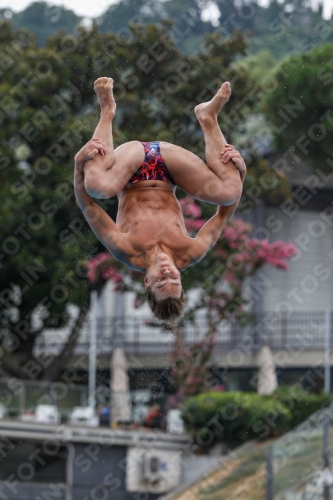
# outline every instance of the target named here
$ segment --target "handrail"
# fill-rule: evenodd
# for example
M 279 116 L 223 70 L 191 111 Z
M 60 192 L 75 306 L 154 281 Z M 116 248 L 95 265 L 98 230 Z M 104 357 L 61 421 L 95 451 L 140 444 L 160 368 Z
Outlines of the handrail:
M 320 409 L 303 422 L 276 440 L 267 456 L 266 467 L 266 484 L 267 500 L 283 500 L 287 498 L 302 498 L 306 491 L 313 498 L 323 498 L 322 494 L 324 483 L 325 471 L 329 469 L 329 458 L 327 452 L 329 448 L 329 433 L 332 434 L 333 416 L 333 402 L 329 407 Z M 305 494 L 304 498 L 310 498 Z
M 295 311 L 289 314 L 285 312 L 279 314 L 270 311 L 257 314 L 257 320 L 242 328 L 236 320 L 225 320 L 216 326 L 216 350 L 221 351 L 227 351 L 244 346 L 248 352 L 256 352 L 265 344 L 270 346 L 272 350 L 299 349 L 324 349 L 325 343 L 325 311 Z M 97 319 L 97 354 L 111 352 L 117 342 L 123 346 L 127 354 L 138 354 L 146 352 L 155 353 L 169 353 L 173 342 L 173 333 L 164 330 L 160 325 L 151 326 L 152 318 L 135 316 L 111 317 L 104 316 Z M 209 327 L 209 323 L 205 317 L 199 317 L 194 322 L 183 321 L 180 326 L 186 344 L 190 345 L 202 340 Z M 67 338 L 63 331 L 59 332 L 52 330 L 52 336 L 44 331 L 36 345 L 36 354 L 46 352 L 56 352 Z M 89 322 L 83 327 L 75 349 L 77 354 L 87 352 L 90 335 Z

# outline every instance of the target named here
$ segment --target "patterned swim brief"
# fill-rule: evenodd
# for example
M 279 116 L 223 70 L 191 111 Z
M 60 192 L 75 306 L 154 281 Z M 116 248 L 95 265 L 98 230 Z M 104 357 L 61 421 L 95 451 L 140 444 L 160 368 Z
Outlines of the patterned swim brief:
M 139 168 L 132 176 L 128 183 L 131 184 L 149 180 L 158 180 L 171 183 L 175 185 L 175 183 L 161 155 L 160 148 L 160 144 L 158 140 L 153 142 L 142 142 L 144 149 L 145 153 L 145 157 L 143 162 Z

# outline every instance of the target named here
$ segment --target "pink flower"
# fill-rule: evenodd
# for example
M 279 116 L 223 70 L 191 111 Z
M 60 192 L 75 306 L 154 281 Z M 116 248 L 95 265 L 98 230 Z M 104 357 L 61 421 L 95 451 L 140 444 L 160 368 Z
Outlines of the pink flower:
M 120 274 L 118 273 L 117 273 L 116 269 L 115 269 L 111 267 L 105 269 L 101 272 L 103 279 L 117 282 L 121 281 L 122 278 Z
M 179 202 L 183 212 L 184 216 L 192 216 L 196 218 L 200 217 L 202 213 L 202 210 L 200 206 L 196 204 L 193 198 L 189 196 L 187 196 L 182 199 Z
M 200 219 L 196 220 L 185 218 L 184 220 L 186 228 L 189 232 L 194 231 L 199 231 L 206 221 L 204 219 Z

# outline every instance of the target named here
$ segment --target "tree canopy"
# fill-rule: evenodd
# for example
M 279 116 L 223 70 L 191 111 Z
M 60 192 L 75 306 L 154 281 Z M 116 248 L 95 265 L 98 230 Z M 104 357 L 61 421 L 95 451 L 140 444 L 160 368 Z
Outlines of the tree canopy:
M 296 166 L 301 160 L 315 168 L 319 168 L 323 171 L 332 170 L 331 146 L 333 135 L 333 96 L 333 44 L 328 43 L 312 50 L 301 54 L 289 57 L 281 62 L 274 70 L 271 81 L 271 86 L 263 101 L 263 110 L 271 126 L 275 138 L 276 148 L 289 156 Z
M 250 36 L 250 53 L 256 53 L 263 49 L 267 49 L 277 58 L 282 58 L 288 54 L 301 52 L 326 41 L 333 41 L 333 35 L 329 21 L 322 19 L 323 10 L 321 2 L 315 11 L 308 0 L 301 0 L 297 2 L 293 0 L 271 0 L 267 6 L 261 6 L 255 1 L 243 0 L 239 1 L 219 0 L 212 2 L 205 0 L 165 0 L 161 1 L 147 0 L 138 0 L 134 2 L 127 0 L 120 0 L 108 7 L 102 15 L 94 19 L 100 27 L 100 31 L 104 33 L 112 31 L 121 34 L 128 33 L 128 25 L 132 22 L 142 24 L 157 23 L 166 18 L 174 22 L 173 35 L 179 48 L 188 53 L 197 51 L 206 33 L 218 32 L 229 35 L 236 29 Z M 66 8 L 50 5 L 42 1 L 33 3 L 19 13 L 12 13 L 12 22 L 18 28 L 26 27 L 36 33 L 40 44 L 44 44 L 47 38 L 61 28 L 72 34 L 76 34 L 78 25 L 82 19 Z M 215 21 L 203 20 L 205 9 L 213 5 L 219 13 Z M 0 9 L 0 15 L 8 15 L 9 9 Z
M 47 3 L 43 1 L 38 1 L 30 4 L 22 11 L 13 13 L 8 9 L 0 9 L 0 17 L 9 18 L 16 29 L 24 28 L 35 34 L 36 34 L 38 42 L 40 46 L 44 45 L 47 38 L 51 35 L 62 29 L 69 33 L 74 33 L 82 19 L 81 17 L 76 15 L 73 11 L 62 6 L 58 6 Z

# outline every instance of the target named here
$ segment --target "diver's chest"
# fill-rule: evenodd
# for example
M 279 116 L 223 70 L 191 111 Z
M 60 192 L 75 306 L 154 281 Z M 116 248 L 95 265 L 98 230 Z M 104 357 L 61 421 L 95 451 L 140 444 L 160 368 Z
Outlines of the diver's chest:
M 182 246 L 185 236 L 180 222 L 176 221 L 154 218 L 150 220 L 143 218 L 134 218 L 131 224 L 131 228 L 129 229 L 130 237 L 133 245 L 137 250 L 142 249 L 147 250 L 157 245 L 164 245 L 170 249 L 176 249 L 179 245 Z
M 180 215 L 164 209 L 165 210 L 145 210 L 133 211 L 131 218 L 131 222 L 132 230 L 144 231 L 146 233 L 165 234 L 182 232 L 183 223 L 179 216 Z
M 153 239 L 162 240 L 166 242 L 170 243 L 178 236 L 184 236 L 182 226 L 180 221 L 176 220 L 167 220 L 163 217 L 159 218 L 160 217 L 145 218 L 135 217 L 131 223 L 130 232 L 138 238 L 145 240 L 149 239 Z

